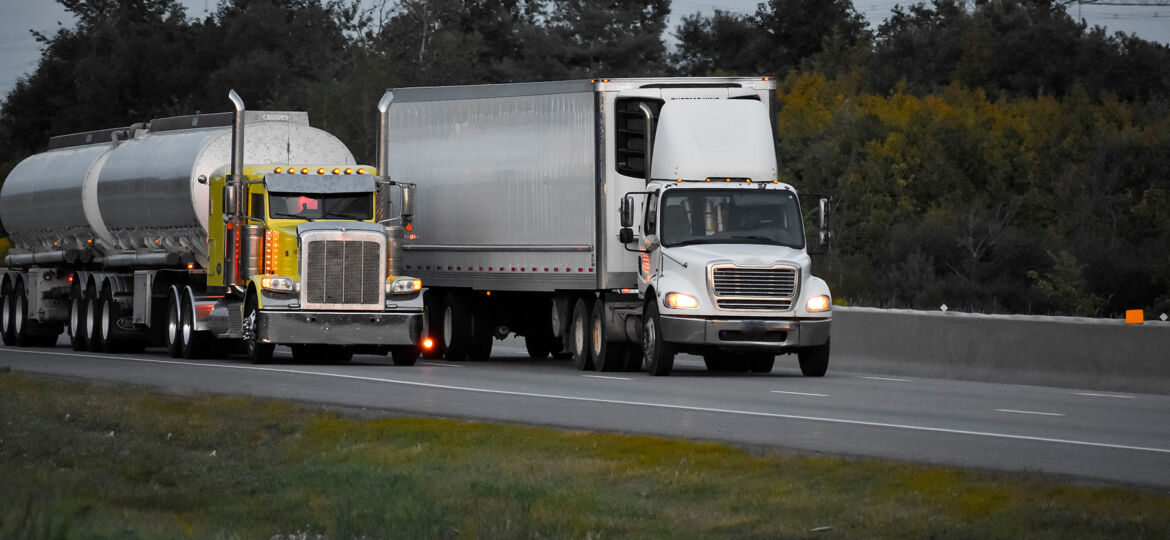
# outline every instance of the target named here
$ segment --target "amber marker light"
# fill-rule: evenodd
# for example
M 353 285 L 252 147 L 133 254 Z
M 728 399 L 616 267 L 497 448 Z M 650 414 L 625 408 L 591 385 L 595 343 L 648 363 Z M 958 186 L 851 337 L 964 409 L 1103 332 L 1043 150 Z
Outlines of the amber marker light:
M 190 270 L 194 269 L 194 264 L 192 263 L 188 263 L 187 265 L 187 269 Z
M 307 168 L 302 168 L 301 170 L 301 174 L 309 174 L 309 169 Z
M 434 341 L 429 337 L 423 339 L 422 343 L 422 347 L 426 350 L 428 350 L 432 349 L 434 345 Z
M 405 225 L 405 229 L 408 233 L 409 232 L 413 231 L 413 225 L 408 223 L 408 224 Z
M 357 169 L 357 174 L 366 174 L 366 169 L 362 168 L 358 168 L 360 169 Z
M 345 170 L 345 174 L 353 174 L 354 170 L 353 168 L 346 168 Z
M 327 171 L 325 168 L 320 168 L 317 170 L 317 174 L 321 175 L 325 175 Z
M 284 170 L 280 167 L 276 167 L 274 170 L 274 173 L 280 174 Z

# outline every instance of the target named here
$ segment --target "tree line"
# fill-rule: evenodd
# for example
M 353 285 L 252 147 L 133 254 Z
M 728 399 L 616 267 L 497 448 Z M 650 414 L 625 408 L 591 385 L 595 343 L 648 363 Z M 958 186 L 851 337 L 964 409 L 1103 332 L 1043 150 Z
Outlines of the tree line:
M 773 75 L 778 77 L 777 146 L 782 178 L 804 192 L 834 199 L 836 242 L 814 262 L 844 303 L 933 309 L 944 303 L 961 310 L 1112 317 L 1138 307 L 1151 316 L 1170 310 L 1170 48 L 1129 35 L 1111 35 L 1073 20 L 1057 0 L 938 0 L 896 8 L 875 29 L 868 26 L 849 0 L 768 0 L 751 13 L 691 14 L 668 29 L 669 0 L 384 0 L 220 0 L 213 14 L 189 18 L 179 0 L 58 0 L 78 21 L 76 26 L 37 36 L 45 49 L 38 68 L 14 88 L 0 108 L 0 174 L 43 147 L 51 135 L 118 126 L 155 117 L 225 110 L 225 92 L 234 87 L 254 109 L 308 110 L 313 124 L 339 136 L 363 162 L 375 157 L 375 105 L 387 87 L 664 75 Z

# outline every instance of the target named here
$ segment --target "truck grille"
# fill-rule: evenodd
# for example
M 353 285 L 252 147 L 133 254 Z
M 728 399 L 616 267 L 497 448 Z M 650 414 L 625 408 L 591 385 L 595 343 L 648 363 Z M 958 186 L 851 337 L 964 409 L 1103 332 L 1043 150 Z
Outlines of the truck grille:
M 749 310 L 789 310 L 797 293 L 798 273 L 796 268 L 786 266 L 769 268 L 746 268 L 731 266 L 714 267 L 711 272 L 711 281 L 717 306 L 722 309 Z
M 384 286 L 381 267 L 382 254 L 378 242 L 354 240 L 318 240 L 307 242 L 304 250 L 306 258 L 306 273 L 303 277 L 306 304 L 319 304 L 335 306 L 348 305 L 371 305 L 381 307 L 381 292 Z

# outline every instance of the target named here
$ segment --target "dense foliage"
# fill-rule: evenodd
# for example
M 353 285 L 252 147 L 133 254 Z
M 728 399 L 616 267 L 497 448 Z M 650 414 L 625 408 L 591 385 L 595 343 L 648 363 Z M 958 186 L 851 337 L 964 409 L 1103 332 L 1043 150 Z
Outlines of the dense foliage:
M 45 145 L 49 136 L 198 111 L 225 110 L 227 89 L 239 90 L 251 107 L 308 110 L 314 124 L 337 134 L 366 162 L 374 157 L 376 103 L 386 87 L 547 80 L 607 76 L 770 74 L 781 77 L 777 125 L 782 175 L 802 191 L 834 198 L 836 242 L 816 262 L 839 298 L 854 304 L 987 311 L 1116 316 L 1124 309 L 1144 308 L 1151 317 L 1170 309 L 1170 48 L 1132 36 L 1112 35 L 1074 21 L 1056 0 L 939 0 L 897 8 L 873 30 L 847 0 L 768 0 L 749 15 L 721 12 L 689 15 L 668 30 L 669 0 L 590 1 L 580 0 L 220 0 L 216 13 L 201 20 L 189 19 L 178 0 L 57 0 L 78 17 L 78 25 L 38 37 L 45 48 L 41 65 L 8 95 L 0 112 L 0 174 Z M 670 30 L 677 44 L 668 51 L 665 33 Z

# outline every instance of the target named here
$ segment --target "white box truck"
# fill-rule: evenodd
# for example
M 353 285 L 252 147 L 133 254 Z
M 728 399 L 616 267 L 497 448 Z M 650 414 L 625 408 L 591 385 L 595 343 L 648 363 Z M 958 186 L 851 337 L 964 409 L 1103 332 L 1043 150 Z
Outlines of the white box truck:
M 393 89 L 382 98 L 380 144 L 390 177 L 418 185 L 418 216 L 404 243 L 404 270 L 423 279 L 429 332 L 438 344 L 430 353 L 456 360 L 488 358 L 494 338 L 523 335 L 530 356 L 571 355 L 579 369 L 645 370 L 657 376 L 671 373 L 675 352 L 701 354 L 710 370 L 771 372 L 776 354 L 796 353 L 803 374 L 820 377 L 827 370 L 832 303 L 826 282 L 812 275 L 797 192 L 778 178 L 773 132 L 775 82 L 767 78 L 647 78 Z M 825 238 L 825 203 L 821 203 L 821 238 Z

